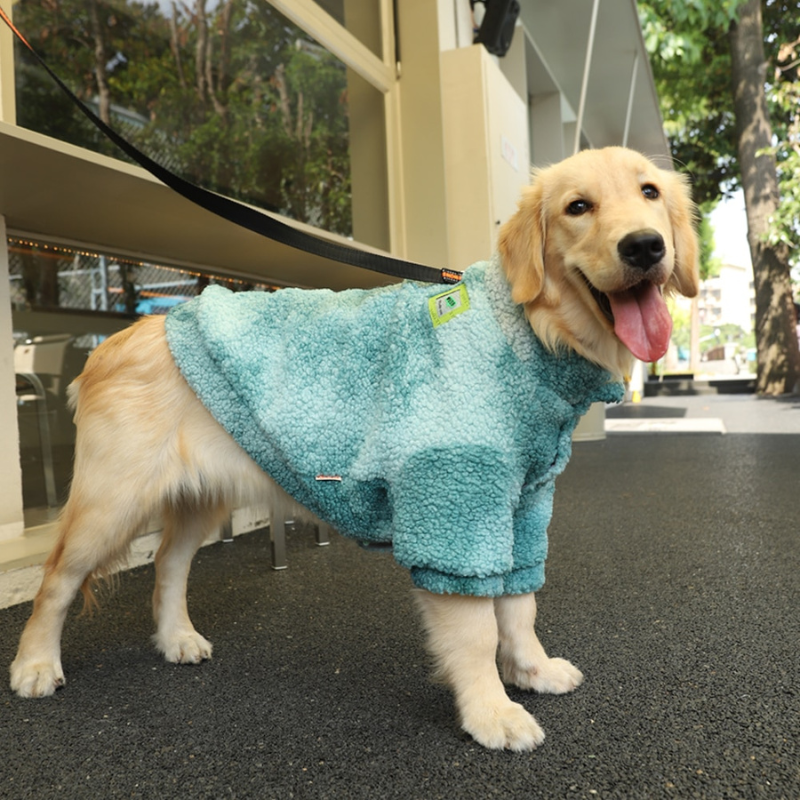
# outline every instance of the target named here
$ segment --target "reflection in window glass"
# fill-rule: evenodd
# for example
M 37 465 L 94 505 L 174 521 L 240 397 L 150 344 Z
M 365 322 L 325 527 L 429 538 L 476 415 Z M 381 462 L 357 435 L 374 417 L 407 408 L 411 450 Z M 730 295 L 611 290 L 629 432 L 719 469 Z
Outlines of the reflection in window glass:
M 199 294 L 208 283 L 221 283 L 235 290 L 271 290 L 275 287 L 217 278 L 114 256 L 10 237 L 8 243 L 19 433 L 25 515 L 28 526 L 44 521 L 64 499 L 71 473 L 74 444 L 74 428 L 66 400 L 66 387 L 81 371 L 89 354 L 104 338 L 128 326 L 142 314 L 166 314 L 170 308 Z
M 19 0 L 14 7 L 15 23 L 47 62 L 97 114 L 156 160 L 196 184 L 347 237 L 354 235 L 351 171 L 359 149 L 351 139 L 352 120 L 383 109 L 380 91 L 358 92 L 357 108 L 350 105 L 352 79 L 343 63 L 265 2 L 249 3 L 243 0 L 131 2 L 120 0 Z M 19 43 L 15 44 L 17 124 L 108 155 L 123 157 L 78 111 Z M 367 244 L 388 248 L 388 210 L 377 224 L 357 231 Z M 385 154 L 382 163 L 370 165 L 378 184 L 367 187 L 374 203 L 385 210 Z
M 314 0 L 317 4 L 380 58 L 382 57 L 381 22 L 380 4 L 378 0 Z

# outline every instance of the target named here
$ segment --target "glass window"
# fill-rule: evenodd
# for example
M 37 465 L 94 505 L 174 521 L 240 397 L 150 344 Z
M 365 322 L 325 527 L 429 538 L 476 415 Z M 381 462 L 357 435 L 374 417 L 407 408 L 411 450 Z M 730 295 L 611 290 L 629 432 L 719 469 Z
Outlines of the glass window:
M 221 283 L 232 289 L 274 290 L 271 286 L 215 277 L 70 247 L 11 237 L 8 242 L 20 450 L 26 527 L 45 522 L 64 499 L 71 474 L 74 446 L 74 428 L 66 400 L 66 387 L 80 373 L 89 354 L 104 338 L 130 325 L 140 314 L 165 314 L 172 307 L 197 295 L 208 283 Z
M 127 0 L 19 0 L 14 7 L 15 23 L 54 70 L 101 117 L 157 161 L 191 181 L 206 188 L 374 246 L 389 249 L 386 143 L 383 95 L 266 2 L 191 0 L 185 3 Z M 15 66 L 17 121 L 19 125 L 117 158 L 124 158 L 69 101 L 23 47 L 16 43 Z M 379 8 L 372 0 L 332 0 L 322 5 L 347 25 L 365 29 L 359 38 L 380 41 Z M 365 129 L 373 139 L 359 139 Z
M 379 0 L 315 0 L 315 2 L 380 58 L 382 58 L 381 17 Z

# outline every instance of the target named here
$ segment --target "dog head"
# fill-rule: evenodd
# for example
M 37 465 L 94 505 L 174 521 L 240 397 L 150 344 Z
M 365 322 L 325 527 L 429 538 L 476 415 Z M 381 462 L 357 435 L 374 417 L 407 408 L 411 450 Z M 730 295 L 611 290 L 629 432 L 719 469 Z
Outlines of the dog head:
M 622 147 L 585 151 L 534 174 L 533 184 L 526 189 L 515 215 L 500 230 L 498 248 L 515 302 L 523 304 L 532 327 L 544 344 L 554 350 L 565 345 L 618 375 L 628 373 L 632 355 L 644 361 L 655 361 L 667 351 L 672 325 L 663 296 L 674 291 L 691 298 L 699 292 L 698 247 L 694 226 L 695 210 L 686 181 L 677 173 L 660 169 L 643 155 Z

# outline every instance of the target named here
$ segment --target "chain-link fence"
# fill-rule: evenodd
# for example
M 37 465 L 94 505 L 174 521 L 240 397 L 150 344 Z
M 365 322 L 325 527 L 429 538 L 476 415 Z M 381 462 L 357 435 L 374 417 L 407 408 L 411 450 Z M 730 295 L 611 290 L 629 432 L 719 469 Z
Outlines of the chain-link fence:
M 190 272 L 176 268 L 53 244 L 11 237 L 8 241 L 12 309 L 70 309 L 127 314 L 165 314 L 172 307 L 197 296 L 208 283 L 221 283 L 234 290 L 257 290 L 272 291 L 275 287 Z

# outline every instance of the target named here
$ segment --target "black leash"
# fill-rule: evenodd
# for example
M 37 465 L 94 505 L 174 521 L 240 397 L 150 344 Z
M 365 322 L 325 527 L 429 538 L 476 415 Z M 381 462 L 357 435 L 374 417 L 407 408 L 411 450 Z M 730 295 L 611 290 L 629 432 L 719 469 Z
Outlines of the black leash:
M 182 178 L 154 161 L 106 124 L 72 92 L 33 48 L 0 7 L 0 16 L 16 36 L 63 91 L 89 120 L 108 138 L 137 163 L 170 188 L 197 205 L 235 224 L 282 244 L 331 260 L 399 278 L 434 283 L 454 284 L 460 280 L 461 272 L 435 268 L 387 256 L 370 253 L 313 236 L 238 202 L 200 187 Z

